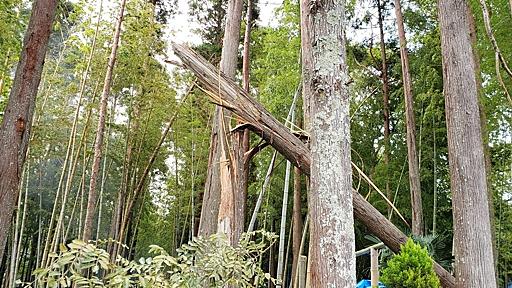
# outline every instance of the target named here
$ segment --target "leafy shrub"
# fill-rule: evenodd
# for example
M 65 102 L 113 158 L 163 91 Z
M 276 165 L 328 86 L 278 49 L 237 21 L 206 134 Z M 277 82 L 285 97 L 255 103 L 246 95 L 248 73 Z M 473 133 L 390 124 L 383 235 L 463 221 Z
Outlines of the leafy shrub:
M 75 287 L 142 287 L 168 288 L 175 287 L 223 287 L 227 285 L 233 285 L 237 287 L 259 287 L 269 280 L 273 280 L 268 273 L 264 273 L 259 264 L 259 256 L 265 252 L 276 237 L 270 233 L 259 231 L 243 235 L 238 246 L 234 247 L 230 245 L 224 236 L 213 235 L 209 238 L 196 238 L 177 250 L 178 256 L 174 257 L 158 246 L 150 246 L 150 252 L 154 257 L 130 261 L 120 256 L 112 264 L 109 253 L 92 243 L 86 243 L 80 240 L 75 240 L 66 246 L 62 245 L 59 254 L 53 254 L 49 267 L 38 269 L 34 271 L 39 287 Z M 33 283 L 25 283 L 24 287 L 35 287 Z M 255 236 L 261 240 L 257 242 L 250 239 Z
M 387 267 L 382 272 L 381 281 L 389 287 L 394 288 L 408 288 L 412 287 L 419 288 L 436 288 L 441 287 L 440 282 L 433 268 L 432 260 L 428 254 L 427 250 L 419 245 L 414 243 L 410 238 L 405 245 L 402 245 L 400 253 L 392 257 L 387 263 Z

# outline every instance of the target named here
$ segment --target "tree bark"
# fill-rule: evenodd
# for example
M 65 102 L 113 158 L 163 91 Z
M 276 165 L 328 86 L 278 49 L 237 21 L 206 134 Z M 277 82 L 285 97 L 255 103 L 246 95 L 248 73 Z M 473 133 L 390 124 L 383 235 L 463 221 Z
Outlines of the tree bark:
M 84 223 L 83 240 L 87 241 L 91 238 L 94 225 L 94 219 L 96 208 L 97 193 L 96 188 L 99 175 L 99 170 L 102 157 L 102 150 L 105 126 L 105 120 L 108 98 L 110 91 L 114 66 L 116 61 L 117 53 L 121 32 L 121 28 L 123 19 L 126 0 L 122 0 L 118 18 L 115 29 L 111 53 L 109 60 L 100 103 L 99 117 L 95 141 L 94 148 L 94 153 L 89 186 L 88 200 L 85 219 Z
M 3 255 L 6 241 L 11 225 L 11 219 L 16 205 L 16 201 L 18 197 L 21 174 L 25 160 L 30 136 L 32 120 L 34 112 L 37 93 L 41 77 L 44 61 L 57 4 L 57 0 L 38 0 L 33 3 L 32 13 L 24 39 L 24 43 L 8 102 L 0 129 L 0 206 L 2 210 L 0 214 L 0 260 Z
M 301 40 L 301 44 L 311 40 L 311 31 L 312 23 L 310 15 L 309 4 L 310 0 L 300 0 L 300 18 Z M 302 93 L 303 99 L 303 126 L 305 131 L 310 131 L 310 103 L 309 99 L 312 94 L 309 85 L 303 85 Z M 303 83 L 310 83 L 312 76 L 312 71 L 305 67 L 312 67 L 313 63 L 312 54 L 304 50 L 308 47 L 301 46 L 302 79 Z M 308 262 L 309 264 L 309 257 Z
M 344 4 L 341 0 L 330 3 L 321 3 L 302 1 L 303 17 L 309 17 L 303 20 L 309 32 L 302 39 L 303 66 L 308 75 L 304 82 L 305 100 L 310 120 L 311 142 L 311 183 L 309 197 L 309 208 L 311 216 L 311 237 L 310 241 L 311 281 L 312 287 L 350 287 L 355 285 L 355 267 L 353 217 L 351 201 L 342 201 L 342 199 L 352 199 L 350 156 L 350 142 L 348 112 L 348 95 L 345 85 L 347 78 L 343 29 L 344 11 Z M 333 75 L 340 75 L 334 79 Z
M 220 197 L 217 232 L 225 233 L 232 244 L 237 243 L 240 235 L 243 231 L 245 211 L 245 196 L 243 191 L 247 189 L 242 186 L 247 183 L 244 171 L 243 134 L 236 133 L 229 138 L 230 116 L 229 111 L 220 109 L 218 121 L 220 152 L 219 164 L 220 174 Z M 225 29 L 221 59 L 221 71 L 233 79 L 236 73 L 236 68 L 238 57 L 238 49 L 240 37 L 240 29 L 243 4 L 243 0 L 229 0 L 228 4 L 226 25 Z
M 236 173 L 238 167 L 233 167 L 237 161 L 233 161 L 233 157 L 228 150 L 227 143 L 228 138 L 227 129 L 230 123 L 225 119 L 229 118 L 228 111 L 224 111 L 222 107 L 217 106 L 214 113 L 207 175 L 203 197 L 203 202 L 199 227 L 199 235 L 206 236 L 213 234 L 218 231 L 224 232 L 231 241 L 235 240 L 232 236 L 234 231 L 240 230 L 235 227 L 237 223 L 244 222 L 236 219 L 236 214 L 235 199 L 236 195 L 235 186 L 238 182 L 233 182 L 237 177 L 242 177 L 244 173 Z M 228 4 L 226 24 L 224 36 L 220 67 L 220 71 L 230 79 L 234 79 L 238 57 L 238 48 L 240 37 L 240 27 L 243 4 L 242 0 L 230 0 Z M 242 208 L 245 212 L 245 200 Z
M 408 156 L 409 178 L 412 215 L 412 231 L 414 235 L 423 235 L 424 233 L 423 213 L 421 191 L 419 166 L 416 146 L 414 106 L 408 56 L 407 47 L 407 43 L 404 26 L 400 0 L 395 0 L 395 12 L 397 20 L 399 38 L 400 42 L 400 50 L 404 92 L 406 116 L 407 144 Z
M 301 4 L 309 8 L 309 16 L 311 20 L 310 33 L 302 44 L 302 54 L 312 62 L 304 61 L 305 69 L 311 71 L 310 78 L 304 81 L 304 87 L 308 87 L 311 93 L 308 98 L 310 111 L 310 181 L 310 189 L 308 195 L 308 206 L 311 219 L 310 255 L 311 267 L 311 287 L 354 287 L 356 283 L 354 220 L 352 202 L 352 172 L 350 154 L 350 126 L 349 113 L 348 74 L 346 62 L 345 37 L 344 33 L 345 7 L 343 0 L 325 1 L 313 1 L 303 0 Z
M 244 231 L 247 198 L 249 171 L 249 166 L 251 159 L 246 154 L 249 150 L 250 141 L 249 138 L 249 129 L 245 129 L 234 132 L 232 136 L 232 143 L 234 159 L 234 164 L 235 172 L 233 181 L 235 184 L 234 198 L 235 216 L 233 242 L 237 243 L 241 235 Z M 246 26 L 244 36 L 244 43 L 242 69 L 243 86 L 245 91 L 249 94 L 250 84 L 250 40 L 253 21 L 252 17 L 253 1 L 247 0 L 246 19 Z M 238 125 L 243 123 L 239 120 L 237 120 Z
M 474 17 L 469 8 L 468 10 L 468 16 L 469 18 L 471 38 L 475 65 L 475 76 L 479 101 L 478 102 L 480 121 L 484 153 L 485 166 L 487 186 L 487 195 L 488 199 L 489 213 L 493 251 L 493 256 L 496 275 L 498 277 L 497 269 L 498 261 L 498 254 L 496 242 L 495 210 L 494 205 L 494 192 L 492 188 L 491 181 L 492 170 L 491 155 L 489 143 L 489 133 L 487 127 L 487 118 L 483 101 L 481 70 L 480 63 L 480 58 L 478 54 L 476 25 Z
M 454 223 L 454 242 L 456 287 L 496 287 L 492 247 L 484 156 L 478 104 L 478 92 L 473 51 L 471 41 L 469 11 L 468 3 L 463 0 L 439 0 L 438 4 L 440 21 L 444 87 L 448 141 L 449 164 L 451 179 L 452 200 Z
M 302 235 L 302 228 L 303 224 L 301 210 L 301 170 L 295 167 L 294 170 L 294 185 L 293 208 L 292 214 L 293 219 L 292 252 L 293 257 L 292 268 L 292 275 L 291 279 L 293 287 L 295 287 L 295 283 L 297 280 L 297 267 L 299 263 L 300 256 L 300 250 Z
M 173 43 L 173 49 L 177 56 L 183 61 L 184 65 L 194 73 L 206 89 L 210 92 L 208 95 L 211 101 L 223 106 L 239 116 L 246 122 L 250 124 L 249 128 L 258 135 L 264 139 L 305 174 L 309 176 L 311 160 L 308 149 L 304 143 L 289 131 L 283 124 L 278 121 L 259 103 L 251 97 L 234 82 L 217 72 L 216 68 L 209 63 L 202 57 L 187 47 Z M 400 251 L 400 245 L 405 244 L 408 238 L 382 214 L 353 189 L 353 198 L 354 216 L 366 226 L 370 232 L 379 238 L 394 252 Z M 434 263 L 436 272 L 440 278 L 444 287 L 454 287 L 454 278 L 438 264 Z

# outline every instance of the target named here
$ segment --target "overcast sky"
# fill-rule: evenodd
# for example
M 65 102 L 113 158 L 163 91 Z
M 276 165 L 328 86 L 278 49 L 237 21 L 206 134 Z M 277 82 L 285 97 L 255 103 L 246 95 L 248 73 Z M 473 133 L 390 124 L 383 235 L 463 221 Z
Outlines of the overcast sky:
M 193 17 L 189 16 L 189 9 L 188 0 L 178 0 L 178 6 L 180 10 L 178 12 L 169 22 L 167 26 L 170 35 L 178 42 L 183 43 L 198 44 L 200 41 L 200 37 L 194 33 L 194 29 L 200 28 L 198 24 Z M 258 4 L 260 9 L 260 26 L 267 26 L 275 23 L 275 18 L 273 15 L 274 10 L 282 4 L 282 0 L 263 0 Z

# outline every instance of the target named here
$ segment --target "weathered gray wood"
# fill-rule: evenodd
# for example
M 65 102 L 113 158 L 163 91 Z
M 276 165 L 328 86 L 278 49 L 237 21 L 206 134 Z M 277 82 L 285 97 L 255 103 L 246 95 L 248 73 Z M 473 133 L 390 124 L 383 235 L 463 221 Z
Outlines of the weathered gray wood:
M 11 220 L 17 201 L 22 172 L 28 147 L 37 93 L 41 77 L 45 56 L 58 0 L 38 0 L 33 2 L 32 12 L 25 36 L 24 42 L 8 102 L 0 128 L 0 206 L 1 210 L 0 217 L 0 260 L 2 257 L 11 225 Z
M 449 163 L 451 183 L 454 231 L 454 244 L 456 287 L 476 288 L 481 287 L 496 287 L 492 247 L 484 153 L 478 104 L 478 91 L 471 37 L 469 4 L 464 0 L 439 0 L 438 4 L 441 33 L 441 41 L 446 119 L 447 124 Z
M 346 61 L 345 32 L 345 0 L 321 1 L 302 0 L 301 5 L 309 8 L 309 37 L 304 37 L 301 44 L 303 56 L 306 60 L 302 67 L 311 75 L 304 80 L 304 91 L 311 93 L 304 101 L 309 101 L 309 114 L 310 126 L 307 130 L 310 134 L 310 186 L 308 192 L 308 209 L 311 219 L 310 247 L 311 275 L 311 287 L 317 288 L 332 287 L 355 287 L 356 280 L 354 218 L 352 204 L 352 176 L 350 138 L 349 102 L 348 81 L 349 77 Z
M 371 287 L 378 287 L 379 277 L 379 260 L 378 262 L 379 255 L 378 250 L 374 248 L 370 248 L 370 256 L 371 262 L 370 260 L 371 266 L 370 270 L 371 272 Z
M 311 161 L 309 151 L 306 146 L 281 123 L 274 118 L 263 106 L 251 97 L 234 82 L 227 78 L 205 59 L 186 46 L 173 43 L 172 45 L 175 53 L 183 62 L 185 66 L 193 72 L 206 90 L 210 98 L 213 102 L 230 110 L 250 125 L 250 129 L 265 140 L 297 167 L 301 169 L 304 174 L 310 175 L 310 165 Z M 353 205 L 355 218 L 363 223 L 371 232 L 385 243 L 394 252 L 400 251 L 400 245 L 405 244 L 408 237 L 402 232 L 359 194 L 353 189 Z M 444 287 L 454 287 L 455 280 L 449 273 L 438 264 L 434 263 L 435 269 Z
M 295 286 L 293 287 L 300 288 L 305 288 L 306 286 L 306 278 L 307 268 L 308 258 L 305 256 L 301 255 L 298 261 L 298 268 L 297 275 L 298 273 L 297 282 L 297 286 Z

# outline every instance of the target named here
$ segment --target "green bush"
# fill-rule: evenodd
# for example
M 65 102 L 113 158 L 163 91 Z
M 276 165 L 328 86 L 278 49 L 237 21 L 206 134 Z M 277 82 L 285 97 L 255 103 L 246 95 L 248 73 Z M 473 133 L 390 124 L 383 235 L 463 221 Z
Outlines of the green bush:
M 260 267 L 259 258 L 275 240 L 275 235 L 267 232 L 260 231 L 244 234 L 238 245 L 234 247 L 229 244 L 225 237 L 213 234 L 210 238 L 196 238 L 178 249 L 178 256 L 174 257 L 158 246 L 150 246 L 150 252 L 153 257 L 130 261 L 120 256 L 114 261 L 110 261 L 111 256 L 104 250 L 91 243 L 86 243 L 80 240 L 75 240 L 66 246 L 62 245 L 59 253 L 50 254 L 51 262 L 47 268 L 41 268 L 33 271 L 38 283 L 18 283 L 25 287 L 103 287 L 107 288 L 138 287 L 170 288 L 205 287 L 224 287 L 229 284 L 238 287 L 261 287 L 269 281 L 274 281 L 269 274 L 264 272 Z M 254 238 L 262 239 L 258 241 L 250 240 Z
M 410 238 L 405 245 L 402 245 L 400 253 L 392 257 L 387 263 L 387 267 L 382 272 L 381 281 L 389 287 L 392 288 L 409 288 L 413 287 L 418 288 L 436 288 L 441 287 L 440 282 L 433 268 L 432 260 L 428 254 L 427 250 L 419 245 L 414 243 Z

